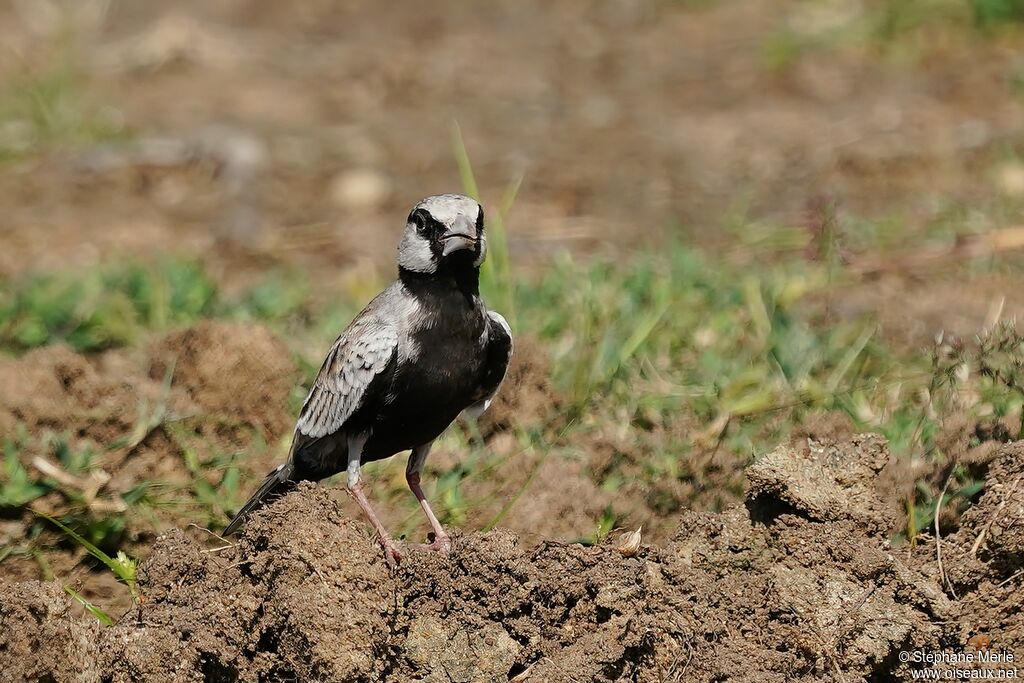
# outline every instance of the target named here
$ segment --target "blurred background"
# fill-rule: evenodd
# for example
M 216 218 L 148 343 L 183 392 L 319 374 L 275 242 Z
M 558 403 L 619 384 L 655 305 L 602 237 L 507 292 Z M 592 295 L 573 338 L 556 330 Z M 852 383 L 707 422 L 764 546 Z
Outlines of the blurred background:
M 884 433 L 905 466 L 893 476 L 905 492 L 906 525 L 892 533 L 907 543 L 928 525 L 945 482 L 944 525 L 976 497 L 991 444 L 1021 434 L 1021 339 L 1011 321 L 1024 305 L 1024 50 L 1024 4 L 1018 0 L 519 0 L 433 3 L 231 0 L 164 3 L 117 0 L 7 0 L 0 4 L 0 411 L 5 466 L 0 476 L 0 570 L 12 577 L 52 576 L 115 613 L 128 595 L 102 566 L 102 556 L 142 556 L 156 533 L 173 525 L 218 530 L 268 468 L 283 456 L 306 387 L 329 345 L 354 313 L 394 275 L 394 247 L 409 208 L 424 195 L 460 190 L 479 196 L 487 209 L 492 250 L 483 282 L 489 304 L 510 318 L 517 336 L 517 360 L 498 406 L 479 424 L 454 428 L 428 463 L 429 492 L 446 522 L 469 531 L 507 525 L 532 542 L 547 537 L 598 542 L 614 528 L 644 526 L 648 539 L 666 539 L 681 509 L 720 509 L 740 499 L 743 466 L 782 441 L 871 430 Z M 397 458 L 370 469 L 374 491 L 387 523 L 413 540 L 425 534 Z

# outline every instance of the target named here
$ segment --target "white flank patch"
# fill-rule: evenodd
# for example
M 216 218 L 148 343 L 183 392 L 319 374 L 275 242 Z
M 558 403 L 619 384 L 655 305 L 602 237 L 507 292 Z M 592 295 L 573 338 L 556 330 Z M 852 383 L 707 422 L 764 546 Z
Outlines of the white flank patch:
M 487 244 L 486 234 L 482 234 L 480 237 L 480 249 L 479 254 L 473 263 L 476 267 L 480 267 L 486 258 Z
M 493 399 L 488 398 L 477 402 L 465 408 L 462 412 L 463 417 L 467 419 L 474 420 L 480 417 L 489 407 Z
M 499 323 L 499 325 L 503 328 L 510 338 L 512 338 L 512 331 L 506 319 L 499 313 L 490 309 L 487 313 L 489 317 Z

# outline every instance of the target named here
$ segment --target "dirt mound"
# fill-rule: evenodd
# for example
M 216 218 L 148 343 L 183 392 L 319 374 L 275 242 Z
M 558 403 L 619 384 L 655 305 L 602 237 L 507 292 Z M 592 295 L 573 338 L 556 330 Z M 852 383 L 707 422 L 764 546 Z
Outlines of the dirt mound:
M 149 374 L 152 379 L 161 380 L 173 363 L 173 383 L 186 390 L 191 399 L 206 413 L 245 421 L 259 427 L 265 435 L 276 436 L 289 427 L 290 417 L 279 407 L 287 405 L 287 399 L 296 378 L 295 365 L 285 344 L 264 326 L 220 321 L 208 321 L 166 336 L 151 346 L 150 355 L 153 360 Z
M 255 516 L 237 545 L 213 551 L 176 530 L 160 538 L 140 573 L 144 600 L 115 626 L 104 630 L 66 614 L 67 602 L 53 585 L 26 583 L 0 594 L 0 612 L 11 627 L 0 648 L 4 667 L 25 679 L 53 674 L 55 680 L 112 681 L 199 680 L 508 681 L 583 681 L 902 679 L 910 674 L 898 653 L 914 649 L 961 649 L 977 623 L 994 628 L 1021 621 L 1020 612 L 992 612 L 988 598 L 949 598 L 927 566 L 902 560 L 879 528 L 890 510 L 877 476 L 889 455 L 878 437 L 858 437 L 843 446 L 777 449 L 751 468 L 748 501 L 722 514 L 685 513 L 675 537 L 662 548 L 643 547 L 632 557 L 619 553 L 612 542 L 596 547 L 548 542 L 525 548 L 506 530 L 457 536 L 448 558 L 410 551 L 398 571 L 390 572 L 364 526 L 343 516 L 325 488 L 307 484 Z M 1014 477 L 1020 477 L 1020 443 L 993 463 L 991 486 L 950 547 L 977 533 L 982 516 L 986 528 L 979 586 L 999 580 L 1019 591 L 1020 539 L 1022 512 Z M 96 634 L 100 643 L 62 656 L 70 641 Z M 1021 648 L 1020 630 L 993 638 L 1001 648 Z M 40 637 L 61 628 L 62 638 Z M 35 658 L 17 654 L 38 650 Z
M 956 533 L 938 540 L 925 538 L 919 544 L 916 559 L 934 583 L 944 586 L 954 598 L 955 618 L 947 627 L 947 638 L 954 642 L 962 642 L 974 636 L 992 637 L 994 648 L 1007 648 L 1018 653 L 1024 652 L 1024 565 L 1024 442 L 1017 442 L 1001 448 L 988 467 L 985 495 L 960 517 L 960 526 Z
M 122 376 L 104 371 L 101 361 L 78 354 L 66 346 L 56 345 L 33 350 L 16 359 L 0 359 L 0 384 L 4 389 L 0 394 L 0 431 L 12 435 L 19 424 L 32 431 L 49 429 L 69 432 L 76 436 L 90 438 L 97 441 L 108 441 L 122 434 L 131 426 L 140 401 L 156 399 L 160 387 L 139 377 Z
M 985 582 L 1002 582 L 1024 567 L 1024 527 L 1021 517 L 1024 506 L 1024 442 L 1017 442 L 1000 450 L 988 468 L 986 493 L 978 503 L 967 510 L 961 517 L 959 531 L 941 541 L 946 558 L 945 576 L 956 591 L 973 591 Z
M 0 435 L 10 440 L 21 465 L 32 479 L 46 484 L 30 506 L 64 520 L 80 530 L 95 524 L 109 530 L 102 540 L 107 549 L 123 547 L 130 551 L 153 541 L 155 523 L 166 526 L 202 520 L 196 510 L 181 506 L 181 491 L 193 485 L 196 477 L 183 456 L 185 448 L 201 459 L 221 453 L 247 453 L 236 465 L 244 476 L 260 477 L 266 469 L 271 444 L 288 426 L 287 403 L 297 370 L 286 347 L 272 332 L 262 326 L 215 323 L 173 332 L 153 341 L 151 355 L 122 350 L 84 356 L 61 344 L 33 350 L 18 358 L 0 358 Z M 5 516 L 0 543 L 18 548 L 33 541 L 45 563 L 24 552 L 5 554 L 2 567 L 6 577 L 40 578 L 50 571 L 108 609 L 126 599 L 123 590 L 113 590 L 102 574 L 85 580 L 90 562 L 84 551 L 56 535 L 36 539 L 38 520 L 25 506 L 0 509 Z M 145 485 L 154 502 L 142 515 L 124 501 Z M 218 486 L 223 470 L 205 468 L 210 486 Z M 165 385 L 165 372 L 172 361 L 176 369 L 169 387 Z
M 11 435 L 20 425 L 33 433 L 49 429 L 105 445 L 134 428 L 141 413 L 162 403 L 170 414 L 214 413 L 277 434 L 286 428 L 289 417 L 281 407 L 286 405 L 297 371 L 286 345 L 264 326 L 219 322 L 204 323 L 157 338 L 150 347 L 149 364 L 129 352 L 113 351 L 93 356 L 80 355 L 64 345 L 49 346 L 27 352 L 19 358 L 0 358 L 0 431 Z M 173 362 L 174 370 L 170 392 L 163 387 L 167 369 Z
M 890 456 L 884 438 L 876 435 L 857 435 L 850 442 L 825 444 L 809 441 L 803 448 L 781 447 L 761 458 L 747 470 L 748 490 L 748 507 L 755 518 L 773 517 L 783 512 L 792 512 L 820 522 L 851 520 L 874 532 L 883 533 L 895 527 L 898 516 L 892 505 L 893 500 L 879 490 L 880 480 L 878 475 L 889 462 Z
M 55 683 L 69 683 L 85 680 L 99 680 L 100 671 L 95 668 L 99 663 L 99 622 L 71 618 L 69 598 L 57 583 L 26 582 L 20 583 L 0 583 L 4 597 L 0 602 L 0 660 L 7 675 L 14 675 L 6 680 L 29 681 L 43 680 Z M 13 662 L 18 663 L 13 672 L 9 665 Z
M 961 529 L 953 541 L 963 547 L 970 541 L 969 551 L 986 564 L 988 571 L 983 575 L 985 579 L 1000 581 L 1007 579 L 1024 567 L 1024 525 L 1021 520 L 1024 509 L 1024 443 L 1019 442 L 1003 448 L 989 469 L 987 491 L 980 502 L 965 513 L 961 520 Z

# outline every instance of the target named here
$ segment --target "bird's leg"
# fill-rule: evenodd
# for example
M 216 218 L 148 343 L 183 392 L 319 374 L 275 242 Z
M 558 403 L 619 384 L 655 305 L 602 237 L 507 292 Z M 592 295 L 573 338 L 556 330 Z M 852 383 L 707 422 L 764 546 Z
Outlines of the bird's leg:
M 379 541 L 385 552 L 385 557 L 389 565 L 394 566 L 400 561 L 401 557 L 397 545 L 378 518 L 371 506 L 363 490 L 360 471 L 361 453 L 367 437 L 363 435 L 353 437 L 349 437 L 348 444 L 347 488 L 375 530 Z
M 425 549 L 438 552 L 449 552 L 451 544 L 450 538 L 433 512 L 420 486 L 421 470 L 433 442 L 414 448 L 408 460 L 406 471 L 406 477 L 408 485 L 420 504 L 434 532 L 434 540 L 431 544 L 424 546 Z

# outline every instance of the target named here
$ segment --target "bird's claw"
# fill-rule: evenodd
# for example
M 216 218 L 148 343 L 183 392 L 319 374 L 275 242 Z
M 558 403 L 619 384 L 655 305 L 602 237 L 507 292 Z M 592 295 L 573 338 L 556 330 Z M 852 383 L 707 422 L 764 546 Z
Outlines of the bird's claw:
M 380 542 L 384 551 L 386 563 L 393 569 L 396 568 L 401 563 L 402 555 L 396 544 L 393 540 L 388 539 L 388 540 Z
M 440 535 L 435 537 L 434 541 L 429 544 L 422 544 L 417 546 L 418 549 L 430 552 L 435 552 L 443 554 L 449 554 L 451 549 L 451 540 L 449 536 L 445 535 Z

